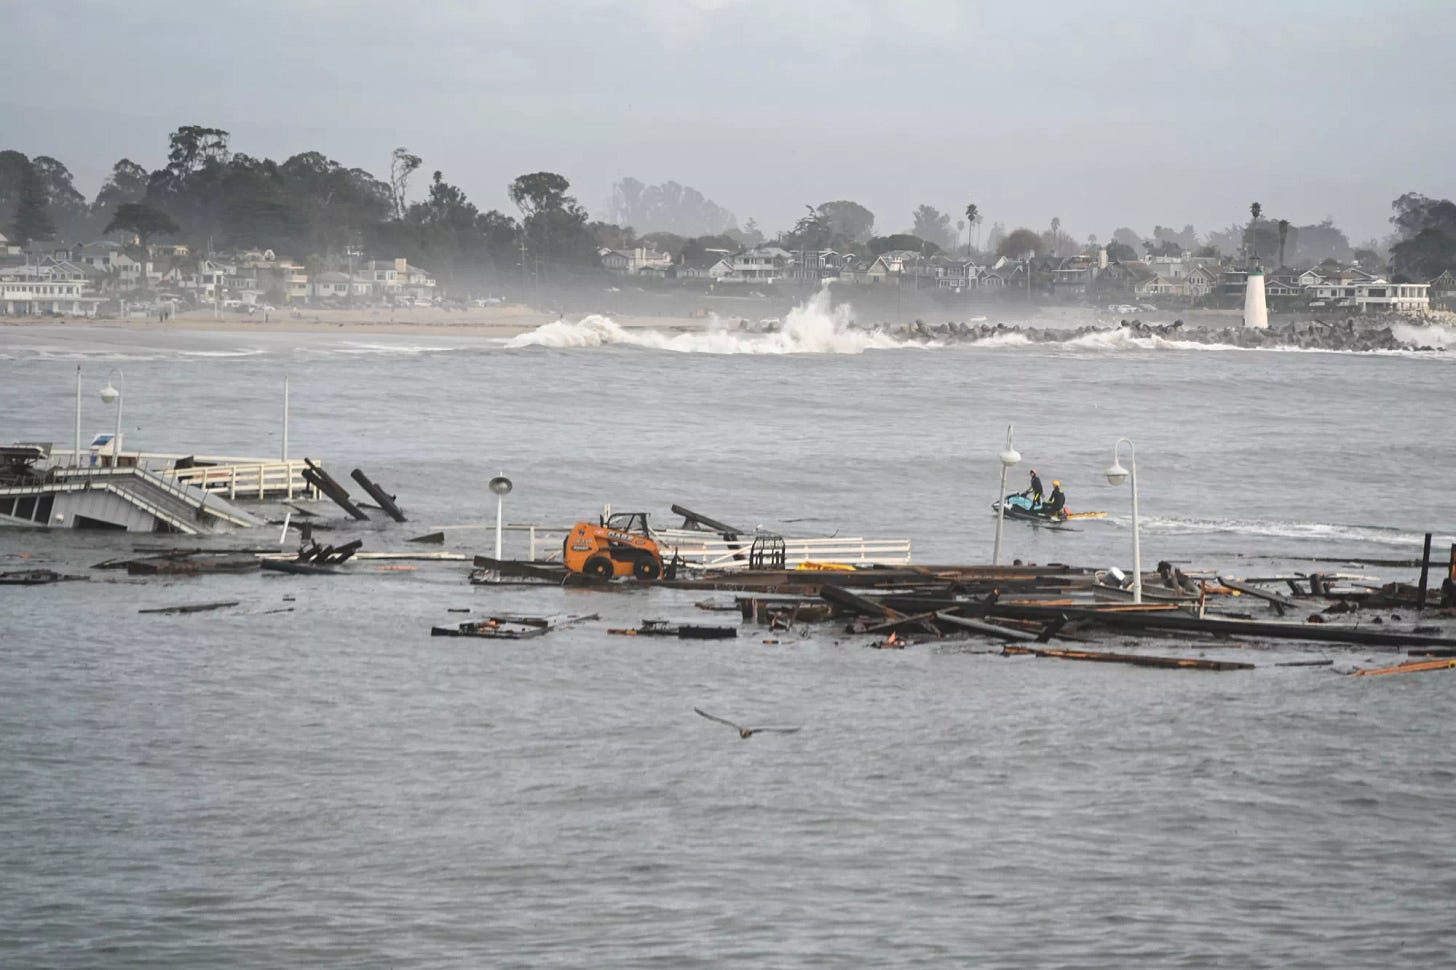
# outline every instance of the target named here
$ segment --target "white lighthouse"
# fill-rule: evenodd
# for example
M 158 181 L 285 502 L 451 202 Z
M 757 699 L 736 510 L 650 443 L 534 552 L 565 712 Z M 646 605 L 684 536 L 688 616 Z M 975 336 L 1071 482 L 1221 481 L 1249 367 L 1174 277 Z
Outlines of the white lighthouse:
M 1266 302 L 1265 279 L 1263 270 L 1256 265 L 1249 269 L 1247 276 L 1243 320 L 1243 326 L 1247 328 L 1268 329 L 1268 316 Z

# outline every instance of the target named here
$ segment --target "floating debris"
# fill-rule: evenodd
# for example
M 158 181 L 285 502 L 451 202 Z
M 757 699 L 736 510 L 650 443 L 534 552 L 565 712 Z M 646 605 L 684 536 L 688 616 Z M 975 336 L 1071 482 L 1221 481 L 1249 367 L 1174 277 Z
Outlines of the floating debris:
M 64 575 L 49 569 L 35 569 L 0 573 L 0 585 L 44 585 L 64 581 L 85 581 L 89 577 L 72 575 Z
M 468 637 L 517 640 L 538 637 L 567 626 L 600 618 L 598 614 L 549 616 L 541 617 L 507 614 L 500 614 L 461 623 L 454 627 L 435 626 L 431 628 L 431 636 Z
M 1349 672 L 1348 676 L 1369 676 L 1428 671 L 1456 668 L 1456 658 L 1422 661 L 1414 661 L 1381 668 L 1367 669 L 1357 669 Z
M 181 605 L 155 608 L 138 609 L 138 614 L 184 614 L 201 612 L 233 607 L 239 605 L 239 601 L 233 600 Z
M 738 628 L 731 626 L 711 626 L 684 624 L 675 624 L 668 621 L 656 620 L 643 620 L 640 628 L 620 628 L 608 629 L 608 634 L 627 636 L 652 636 L 675 637 L 682 639 L 729 639 L 738 637 Z

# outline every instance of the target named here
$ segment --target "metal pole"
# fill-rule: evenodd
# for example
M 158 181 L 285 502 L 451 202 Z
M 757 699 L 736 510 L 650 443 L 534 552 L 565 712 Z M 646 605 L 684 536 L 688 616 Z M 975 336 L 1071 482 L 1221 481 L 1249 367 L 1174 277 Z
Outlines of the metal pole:
M 122 410 L 124 402 L 124 375 L 123 377 L 123 385 L 117 398 L 117 409 L 115 430 L 113 438 L 113 453 L 112 468 L 118 468 L 121 456 L 122 429 Z
M 1123 438 L 1129 445 L 1132 495 L 1132 504 L 1134 571 L 1134 603 L 1142 604 L 1142 577 L 1141 568 L 1138 493 L 1135 452 L 1135 448 L 1130 440 Z
M 282 442 L 281 453 L 281 460 L 286 463 L 288 459 L 289 444 L 288 440 L 289 400 L 289 378 L 285 372 L 283 384 Z
M 1003 524 L 1007 466 L 1003 462 L 1001 466 L 1000 487 L 998 494 L 998 508 L 997 523 L 993 550 L 992 565 L 997 565 L 999 561 L 999 553 L 1001 545 L 1002 531 Z
M 75 439 L 75 447 L 72 463 L 73 467 L 79 467 L 81 462 L 80 456 L 81 446 L 81 408 L 82 392 L 81 388 L 82 372 L 82 367 L 78 364 L 76 372 Z
M 499 562 L 502 557 L 502 527 L 503 505 L 503 495 L 497 494 L 497 515 L 495 541 L 495 559 Z
M 993 552 L 992 565 L 998 565 L 1004 517 L 1004 508 L 1006 493 L 1006 474 L 1009 467 L 1020 461 L 1020 455 L 1015 451 L 1013 443 L 1013 426 L 1008 424 L 1006 442 L 1006 449 L 997 456 L 1001 466 L 1000 489 L 997 502 L 997 524 Z

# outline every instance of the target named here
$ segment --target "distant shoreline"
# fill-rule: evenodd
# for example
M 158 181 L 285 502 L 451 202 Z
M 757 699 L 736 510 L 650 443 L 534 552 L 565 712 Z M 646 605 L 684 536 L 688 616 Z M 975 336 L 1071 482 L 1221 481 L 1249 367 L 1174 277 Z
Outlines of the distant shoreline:
M 518 306 L 458 310 L 427 308 L 335 310 L 331 309 L 274 310 L 265 323 L 261 313 L 251 315 L 229 312 L 217 319 L 208 311 L 186 311 L 164 322 L 135 316 L 125 319 L 36 316 L 0 316 L 0 327 L 60 327 L 99 328 L 155 333 L 181 332 L 274 333 L 364 333 L 397 335 L 422 334 L 507 338 L 531 331 L 559 319 L 578 320 L 583 314 L 563 314 Z M 625 328 L 685 332 L 703 331 L 709 327 L 713 319 L 670 316 L 612 315 L 612 321 Z

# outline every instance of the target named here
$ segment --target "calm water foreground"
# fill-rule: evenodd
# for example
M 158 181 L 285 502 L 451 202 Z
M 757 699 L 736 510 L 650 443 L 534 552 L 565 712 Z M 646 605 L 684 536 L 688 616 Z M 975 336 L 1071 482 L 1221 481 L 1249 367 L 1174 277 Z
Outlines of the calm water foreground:
M 1255 671 L 1214 674 L 999 658 L 978 643 L 877 652 L 827 630 L 707 644 L 608 637 L 604 629 L 654 618 L 703 620 L 685 591 L 473 590 L 460 563 L 325 579 L 263 576 L 77 583 L 0 592 L 0 966 L 546 966 L 1429 967 L 1449 965 L 1456 880 L 1456 674 L 1354 679 L 1273 662 L 1322 657 L 1360 664 L 1377 654 L 1220 643 L 1198 652 L 1259 663 Z M 1421 531 L 1455 542 L 1448 487 L 1456 473 L 1449 429 L 1456 358 L 1235 352 L 1156 345 L 886 349 L 854 354 L 701 353 L 701 346 L 504 347 L 465 339 L 254 334 L 140 335 L 67 327 L 0 331 L 0 438 L 71 441 L 75 366 L 83 366 L 86 435 L 110 429 L 114 414 L 94 397 L 112 367 L 124 369 L 128 444 L 158 450 L 268 454 L 278 451 L 282 373 L 292 378 L 291 453 L 368 471 L 398 495 L 414 521 L 365 531 L 367 549 L 396 549 L 427 525 L 486 521 L 493 513 L 483 481 L 503 469 L 515 480 L 509 519 L 557 523 L 594 515 L 603 503 L 665 515 L 673 501 L 749 527 L 912 538 L 918 562 L 987 561 L 1004 426 L 1014 420 L 1024 465 L 1063 482 L 1073 509 L 1108 509 L 1112 518 L 1060 534 L 1007 524 L 1005 553 L 1031 560 L 1128 565 L 1128 494 L 1099 477 L 1120 434 L 1136 442 L 1145 563 L 1165 557 L 1250 575 L 1311 567 L 1310 557 L 1416 556 Z M 514 645 L 428 638 L 450 609 L 601 613 L 603 622 Z M 153 538 L 0 533 L 0 569 L 44 565 L 73 572 Z M 692 714 L 694 706 L 747 722 L 803 725 L 801 733 L 745 740 Z M 237 598 L 235 610 L 186 616 L 138 615 L 140 607 Z M 486 552 L 483 531 L 452 547 Z M 1344 568 L 1404 580 L 1411 570 Z

